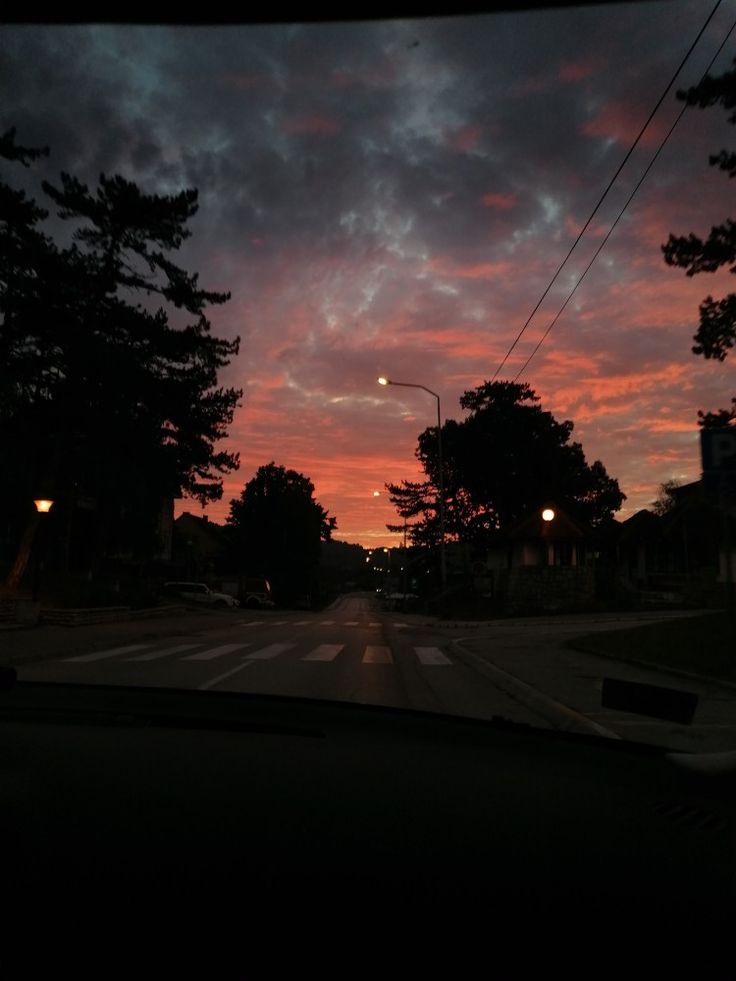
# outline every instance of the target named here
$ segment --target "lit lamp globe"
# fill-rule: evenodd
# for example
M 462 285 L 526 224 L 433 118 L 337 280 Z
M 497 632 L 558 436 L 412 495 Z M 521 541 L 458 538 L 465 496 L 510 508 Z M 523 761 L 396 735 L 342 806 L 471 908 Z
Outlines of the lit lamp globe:
M 551 522 L 555 517 L 555 513 L 553 509 L 549 508 L 545 508 L 542 513 L 542 517 L 545 522 Z
M 53 500 L 47 499 L 37 499 L 33 501 L 36 508 L 39 513 L 48 513 L 53 505 Z

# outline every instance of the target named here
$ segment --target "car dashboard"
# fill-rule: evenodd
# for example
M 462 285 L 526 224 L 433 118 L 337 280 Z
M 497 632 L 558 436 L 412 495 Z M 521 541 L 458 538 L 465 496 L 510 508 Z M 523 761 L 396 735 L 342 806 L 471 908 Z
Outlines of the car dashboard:
M 689 758 L 640 744 L 541 730 L 501 720 L 483 721 L 360 705 L 260 695 L 161 689 L 13 683 L 0 692 L 3 840 L 7 841 L 5 887 L 15 895 L 44 896 L 44 903 L 67 904 L 71 893 L 96 900 L 156 894 L 161 899 L 198 904 L 241 883 L 242 904 L 287 896 L 313 904 L 316 896 L 390 898 L 415 910 L 426 903 L 463 904 L 487 912 L 576 910 L 588 917 L 626 909 L 627 915 L 729 922 L 736 898 L 735 785 L 733 767 L 691 768 Z

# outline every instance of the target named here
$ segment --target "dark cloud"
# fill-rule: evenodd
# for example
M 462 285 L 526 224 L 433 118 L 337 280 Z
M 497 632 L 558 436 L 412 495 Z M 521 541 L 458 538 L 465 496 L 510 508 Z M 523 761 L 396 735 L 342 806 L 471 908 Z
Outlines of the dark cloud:
M 52 158 L 15 177 L 37 193 L 41 181 L 67 169 L 93 185 L 100 172 L 121 172 L 153 191 L 198 187 L 201 207 L 181 257 L 211 288 L 232 290 L 231 304 L 212 312 L 215 330 L 243 337 L 242 354 L 225 379 L 247 389 L 233 432 L 234 448 L 246 450 L 253 469 L 280 449 L 288 466 L 301 462 L 331 498 L 326 502 L 345 528 L 360 537 L 348 469 L 359 470 L 368 484 L 412 475 L 413 438 L 432 418 L 433 406 L 402 390 L 377 390 L 374 377 L 383 370 L 441 391 L 445 415 L 459 415 L 458 395 L 493 374 L 708 13 L 685 0 L 668 3 L 610 5 L 436 20 L 240 27 L 62 26 L 6 27 L 0 37 L 0 127 L 17 126 L 22 142 L 52 147 Z M 687 280 L 662 262 L 660 246 L 670 232 L 704 231 L 727 213 L 729 181 L 707 166 L 707 155 L 733 141 L 733 130 L 716 111 L 690 111 L 526 375 L 553 409 L 579 419 L 577 430 L 590 458 L 601 457 L 627 490 L 668 478 L 672 466 L 697 475 L 696 435 L 681 428 L 699 408 L 725 403 L 723 376 L 689 355 L 698 301 L 710 285 Z M 672 97 L 506 367 L 513 377 L 556 312 L 680 107 Z M 730 0 L 716 17 L 680 84 L 694 83 L 736 11 Z

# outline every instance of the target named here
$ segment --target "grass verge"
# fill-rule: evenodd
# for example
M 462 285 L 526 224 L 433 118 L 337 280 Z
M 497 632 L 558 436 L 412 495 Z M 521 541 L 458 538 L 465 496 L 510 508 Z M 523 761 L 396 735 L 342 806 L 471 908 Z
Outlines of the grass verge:
M 589 653 L 606 655 L 625 660 L 637 660 L 665 668 L 672 668 L 721 679 L 736 682 L 736 619 L 725 612 L 671 620 L 629 629 L 583 635 L 567 642 L 569 647 Z

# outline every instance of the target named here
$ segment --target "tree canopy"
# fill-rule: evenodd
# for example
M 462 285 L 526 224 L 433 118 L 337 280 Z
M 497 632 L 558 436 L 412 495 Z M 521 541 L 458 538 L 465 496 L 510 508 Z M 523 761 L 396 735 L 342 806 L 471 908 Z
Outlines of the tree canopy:
M 676 501 L 676 492 L 678 488 L 682 486 L 682 482 L 676 478 L 672 478 L 659 485 L 658 496 L 650 505 L 652 511 L 657 515 L 661 517 L 669 513 L 675 507 Z
M 721 225 L 713 226 L 705 239 L 691 233 L 686 236 L 670 235 L 668 241 L 662 247 L 666 263 L 684 269 L 689 277 L 705 272 L 712 273 L 727 265 L 731 273 L 736 273 L 736 221 L 729 216 Z M 701 303 L 699 310 L 700 318 L 692 352 L 708 359 L 724 360 L 736 341 L 736 293 L 732 292 L 718 300 L 709 294 Z M 706 75 L 698 85 L 677 93 L 677 97 L 689 105 L 705 108 L 719 105 L 729 113 L 728 122 L 736 124 L 736 67 L 718 76 Z M 706 426 L 724 426 L 736 420 L 736 397 L 730 409 L 699 413 L 700 424 Z M 719 153 L 709 156 L 709 164 L 724 171 L 730 179 L 736 176 L 736 153 L 722 148 Z
M 187 224 L 197 211 L 197 191 L 191 188 L 174 195 L 147 194 L 122 176 L 101 177 L 94 191 L 74 177 L 62 173 L 58 186 L 44 181 L 43 190 L 61 221 L 72 225 L 71 244 L 60 246 L 41 227 L 49 212 L 6 182 L 0 182 L 0 372 L 0 460 L 16 477 L 12 489 L 4 488 L 18 514 L 41 488 L 71 513 L 80 494 L 94 502 L 99 550 L 103 553 L 136 542 L 148 549 L 163 500 L 187 494 L 204 503 L 221 498 L 223 475 L 238 468 L 238 455 L 216 450 L 216 444 L 225 436 L 242 391 L 218 386 L 218 374 L 239 351 L 239 338 L 225 340 L 213 336 L 206 308 L 227 302 L 229 294 L 201 289 L 197 275 L 188 273 L 169 258 L 190 234 Z M 43 152 L 18 146 L 13 129 L 0 138 L 0 159 L 27 166 Z
M 446 534 L 448 538 L 482 546 L 547 501 L 554 501 L 576 519 L 595 527 L 611 519 L 626 498 L 599 460 L 587 465 L 581 444 L 571 441 L 573 422 L 559 422 L 539 405 L 539 398 L 529 385 L 502 381 L 485 383 L 464 393 L 459 404 L 470 414 L 462 421 L 447 420 L 442 427 L 443 472 Z M 420 518 L 410 526 L 415 544 L 433 545 L 439 541 L 439 469 L 437 427 L 432 427 L 420 434 L 416 454 L 428 478 L 421 483 L 407 481 L 387 485 L 391 500 L 402 518 Z M 390 525 L 391 531 L 401 531 L 403 525 Z
M 291 600 L 309 592 L 314 570 L 319 565 L 321 542 L 329 540 L 337 522 L 314 498 L 314 485 L 308 477 L 294 470 L 279 466 L 272 462 L 258 469 L 255 475 L 245 486 L 239 498 L 231 500 L 228 524 L 232 530 L 237 566 L 251 573 L 266 574 L 273 582 L 274 588 L 281 599 Z

